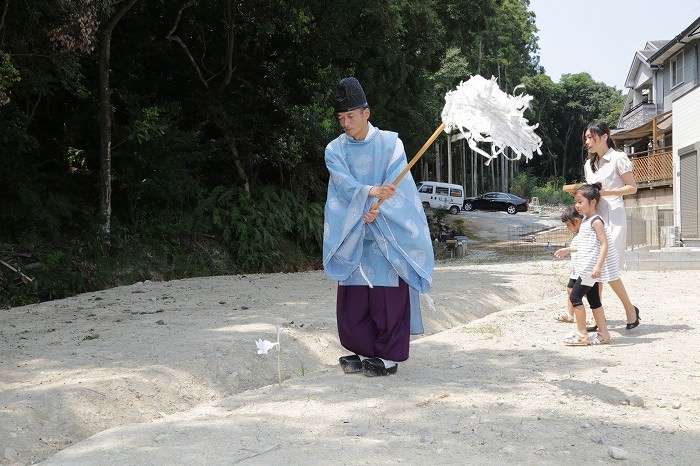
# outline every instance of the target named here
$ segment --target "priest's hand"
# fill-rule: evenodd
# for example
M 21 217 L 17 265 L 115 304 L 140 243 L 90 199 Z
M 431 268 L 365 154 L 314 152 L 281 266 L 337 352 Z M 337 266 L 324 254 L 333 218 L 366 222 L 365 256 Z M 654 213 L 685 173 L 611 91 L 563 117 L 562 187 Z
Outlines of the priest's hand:
M 385 200 L 391 197 L 395 194 L 396 186 L 392 184 L 384 184 L 384 185 L 372 187 L 369 192 L 370 195 L 379 199 Z
M 376 218 L 379 213 L 379 209 L 373 209 L 375 210 L 371 210 L 364 214 L 363 218 L 365 223 L 369 223 L 375 221 Z

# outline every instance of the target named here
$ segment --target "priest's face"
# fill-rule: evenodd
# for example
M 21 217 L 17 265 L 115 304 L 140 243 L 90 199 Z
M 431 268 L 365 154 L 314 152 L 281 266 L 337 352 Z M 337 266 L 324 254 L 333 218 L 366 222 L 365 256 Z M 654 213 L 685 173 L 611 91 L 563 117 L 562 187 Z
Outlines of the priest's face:
M 339 124 L 347 136 L 357 140 L 364 140 L 368 132 L 368 119 L 370 115 L 370 111 L 369 108 L 361 108 L 346 112 L 339 112 L 337 115 Z

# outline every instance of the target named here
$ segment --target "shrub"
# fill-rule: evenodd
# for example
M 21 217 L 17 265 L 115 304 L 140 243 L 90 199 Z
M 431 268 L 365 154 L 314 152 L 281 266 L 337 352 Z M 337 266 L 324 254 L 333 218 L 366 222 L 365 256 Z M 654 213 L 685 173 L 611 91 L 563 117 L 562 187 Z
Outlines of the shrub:
M 19 243 L 0 242 L 0 256 L 26 272 L 34 281 L 27 284 L 21 282 L 19 275 L 3 267 L 0 271 L 0 308 L 62 298 L 81 293 L 147 280 L 167 280 L 188 277 L 226 274 L 307 270 L 319 267 L 323 235 L 323 207 L 322 203 L 305 201 L 285 190 L 264 188 L 254 193 L 252 202 L 240 191 L 218 187 L 192 211 L 163 209 L 139 220 L 136 224 L 124 225 L 118 217 L 113 220 L 110 246 L 105 246 L 98 231 L 88 228 L 48 238 L 38 234 L 26 234 Z
M 528 199 L 532 197 L 533 190 L 537 187 L 538 179 L 528 171 L 520 171 L 510 183 L 509 193 L 510 191 L 511 193 Z
M 323 207 L 322 203 L 304 202 L 290 191 L 265 187 L 256 191 L 248 198 L 241 190 L 231 189 L 220 186 L 213 190 L 210 196 L 202 201 L 196 209 L 196 220 L 204 232 L 213 234 L 229 249 L 235 268 L 241 272 L 264 272 L 286 270 L 290 265 L 285 261 L 286 257 L 281 252 L 281 247 L 287 239 L 307 253 L 320 253 L 323 239 Z
M 538 197 L 541 204 L 552 204 L 559 205 L 561 204 L 568 205 L 573 203 L 573 197 L 568 193 L 562 190 L 564 183 L 562 179 L 552 179 L 547 181 L 544 187 L 535 187 L 532 192 L 532 196 Z
M 513 179 L 510 185 L 510 192 L 528 199 L 535 197 L 539 199 L 540 204 L 551 204 L 558 205 L 562 204 L 567 205 L 573 203 L 573 197 L 562 190 L 564 183 L 563 178 L 552 178 L 543 183 L 528 171 L 522 171 Z

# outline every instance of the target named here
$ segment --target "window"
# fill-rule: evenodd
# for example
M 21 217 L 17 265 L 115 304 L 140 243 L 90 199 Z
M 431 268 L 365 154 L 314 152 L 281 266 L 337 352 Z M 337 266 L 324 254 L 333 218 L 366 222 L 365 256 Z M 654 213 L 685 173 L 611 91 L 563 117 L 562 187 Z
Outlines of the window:
M 646 88 L 648 89 L 643 89 L 641 92 L 642 99 L 641 102 L 644 103 L 648 103 L 650 100 L 649 96 L 650 94 L 650 89 Z
M 670 59 L 670 76 L 671 88 L 675 87 L 683 83 L 684 79 L 684 54 L 682 50 L 681 52 L 676 55 Z
M 433 187 L 429 185 L 424 185 L 420 187 L 419 192 L 422 193 L 432 194 L 433 192 Z
M 436 189 L 436 194 L 441 195 L 449 195 L 449 189 L 446 187 L 441 187 L 437 186 Z
M 462 197 L 462 190 L 453 188 L 451 188 L 450 191 L 450 196 L 453 197 Z

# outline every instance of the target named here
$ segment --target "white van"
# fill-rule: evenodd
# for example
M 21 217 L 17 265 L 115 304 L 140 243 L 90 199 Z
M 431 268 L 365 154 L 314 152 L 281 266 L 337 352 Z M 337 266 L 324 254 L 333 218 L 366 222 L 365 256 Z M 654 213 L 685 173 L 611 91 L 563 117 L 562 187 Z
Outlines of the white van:
M 451 214 L 458 214 L 462 210 L 464 199 L 464 190 L 461 185 L 451 184 L 441 182 L 429 181 L 418 182 L 417 187 L 420 198 L 424 207 L 448 209 Z

